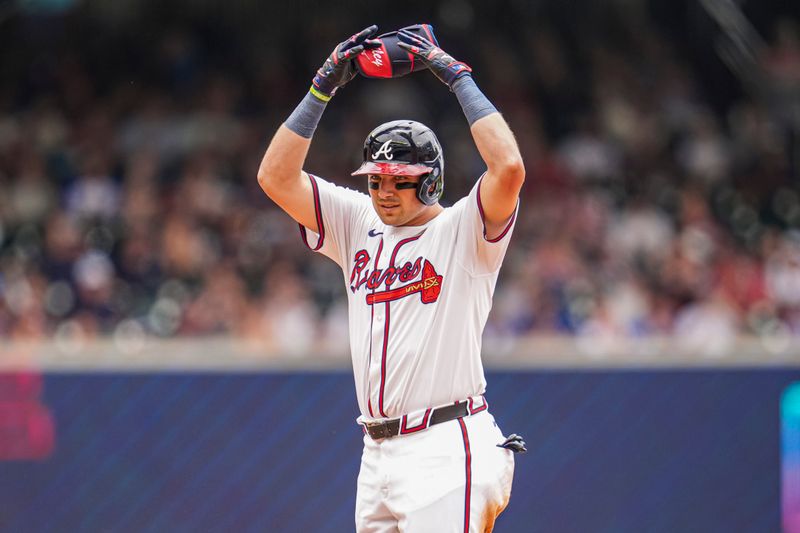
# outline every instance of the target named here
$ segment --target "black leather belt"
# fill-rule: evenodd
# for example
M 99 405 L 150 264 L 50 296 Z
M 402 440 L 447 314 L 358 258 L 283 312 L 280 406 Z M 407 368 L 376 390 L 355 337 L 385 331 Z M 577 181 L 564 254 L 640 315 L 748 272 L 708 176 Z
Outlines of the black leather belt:
M 468 401 L 463 401 L 458 403 L 442 407 L 435 409 L 431 412 L 429 426 L 435 425 L 441 423 L 466 416 L 468 413 Z M 365 423 L 364 426 L 367 433 L 374 439 L 382 439 L 396 436 L 400 434 L 401 418 L 396 418 L 383 421 Z

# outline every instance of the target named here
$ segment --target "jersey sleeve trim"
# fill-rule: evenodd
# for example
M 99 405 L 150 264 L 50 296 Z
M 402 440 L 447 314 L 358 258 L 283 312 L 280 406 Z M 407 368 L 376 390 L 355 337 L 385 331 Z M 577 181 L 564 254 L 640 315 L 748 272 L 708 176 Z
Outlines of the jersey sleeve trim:
M 318 228 L 318 233 L 319 237 L 315 247 L 309 244 L 307 236 L 307 228 L 300 223 L 299 226 L 302 239 L 306 246 L 313 251 L 317 251 L 321 249 L 324 243 L 325 235 L 325 231 L 321 209 L 321 205 L 318 186 L 316 179 L 313 175 L 309 174 L 309 178 L 312 186 L 314 201 L 314 205 Z
M 480 184 L 479 182 L 477 192 L 477 200 L 478 208 L 483 225 L 483 238 L 490 243 L 495 243 L 500 241 L 509 231 L 512 227 L 516 217 L 517 210 L 515 209 L 502 232 L 495 238 L 491 239 L 487 238 L 485 220 L 485 215 L 481 199 Z M 483 178 L 481 177 L 481 183 Z

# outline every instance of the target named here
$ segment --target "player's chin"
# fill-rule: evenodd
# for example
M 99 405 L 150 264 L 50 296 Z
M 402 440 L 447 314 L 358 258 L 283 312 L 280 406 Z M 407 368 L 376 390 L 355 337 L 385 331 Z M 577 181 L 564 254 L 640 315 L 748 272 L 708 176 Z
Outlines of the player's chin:
M 396 225 L 402 222 L 402 211 L 399 206 L 387 207 L 378 205 L 375 208 L 378 215 L 382 222 L 387 225 Z

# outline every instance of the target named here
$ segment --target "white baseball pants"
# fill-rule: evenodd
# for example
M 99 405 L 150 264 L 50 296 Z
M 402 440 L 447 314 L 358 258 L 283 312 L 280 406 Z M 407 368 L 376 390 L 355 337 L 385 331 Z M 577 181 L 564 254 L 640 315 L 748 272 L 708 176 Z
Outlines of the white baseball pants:
M 376 441 L 365 435 L 356 499 L 356 530 L 360 533 L 384 533 L 395 532 L 410 533 L 483 532 L 492 531 L 495 519 L 509 503 L 514 469 L 514 452 L 495 446 L 505 439 L 488 410 L 477 414 L 435 425 L 423 431 Z

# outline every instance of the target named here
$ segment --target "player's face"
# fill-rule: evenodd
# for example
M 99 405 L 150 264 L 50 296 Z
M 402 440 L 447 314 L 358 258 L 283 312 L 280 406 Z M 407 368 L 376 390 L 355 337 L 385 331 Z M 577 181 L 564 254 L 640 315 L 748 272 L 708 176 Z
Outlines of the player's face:
M 382 222 L 387 225 L 396 226 L 410 226 L 421 225 L 429 221 L 437 212 L 438 204 L 427 206 L 420 202 L 416 196 L 416 188 L 403 188 L 403 184 L 419 184 L 420 177 L 385 175 L 371 175 L 368 177 L 369 191 L 373 206 Z

